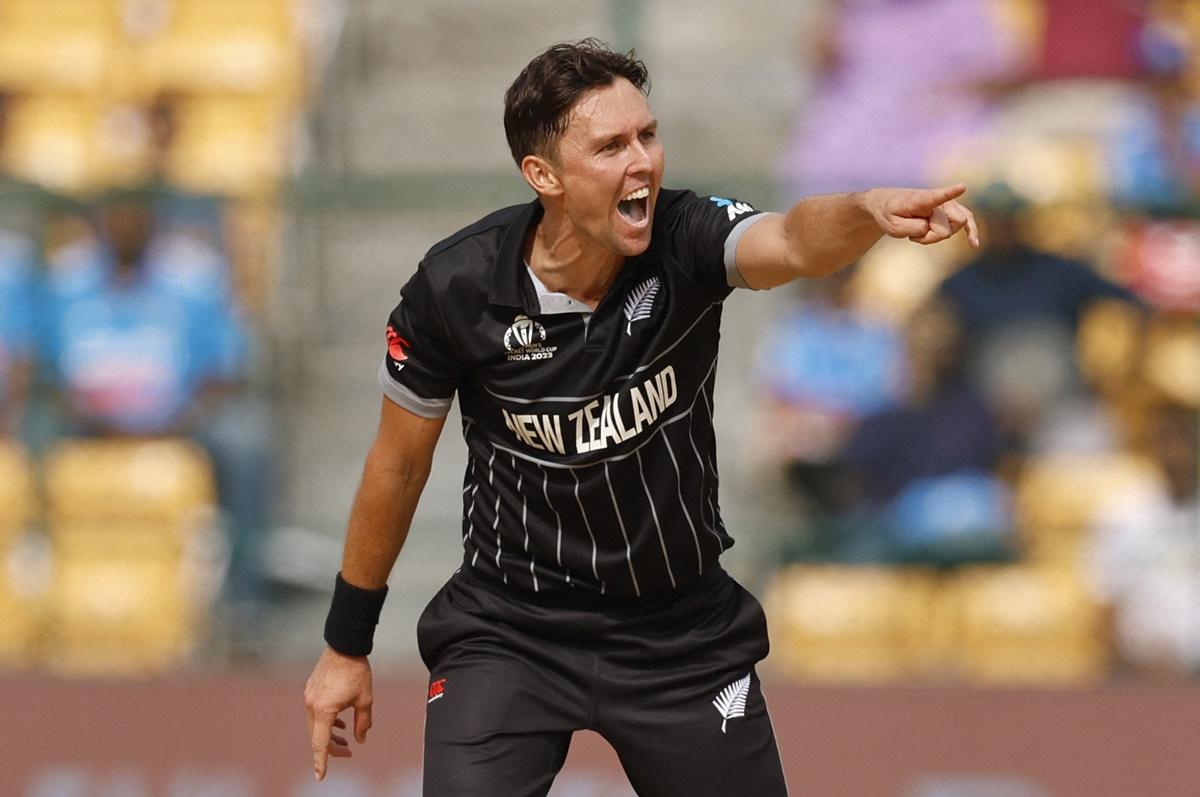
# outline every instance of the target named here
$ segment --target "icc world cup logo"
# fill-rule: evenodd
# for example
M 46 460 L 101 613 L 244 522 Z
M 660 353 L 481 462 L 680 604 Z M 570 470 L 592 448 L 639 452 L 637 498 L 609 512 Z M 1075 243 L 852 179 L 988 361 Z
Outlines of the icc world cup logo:
M 514 352 L 526 350 L 539 346 L 546 341 L 546 329 L 539 323 L 523 315 L 518 315 L 505 333 L 503 342 L 507 351 Z

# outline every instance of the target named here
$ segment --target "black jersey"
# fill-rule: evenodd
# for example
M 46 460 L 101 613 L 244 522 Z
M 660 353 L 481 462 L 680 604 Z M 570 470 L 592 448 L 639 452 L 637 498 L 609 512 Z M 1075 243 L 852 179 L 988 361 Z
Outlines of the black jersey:
M 704 573 L 733 542 L 721 520 L 712 411 L 722 303 L 734 287 L 745 287 L 733 261 L 739 236 L 762 216 L 745 202 L 664 189 L 659 194 L 648 251 L 628 260 L 594 312 L 565 295 L 545 292 L 523 260 L 525 241 L 543 213 L 538 201 L 497 211 L 433 247 L 403 290 L 388 325 L 388 352 L 378 376 L 388 398 L 425 418 L 445 415 L 457 391 L 469 456 L 463 486 L 464 567 L 515 587 L 538 592 L 575 589 L 623 599 L 668 593 Z

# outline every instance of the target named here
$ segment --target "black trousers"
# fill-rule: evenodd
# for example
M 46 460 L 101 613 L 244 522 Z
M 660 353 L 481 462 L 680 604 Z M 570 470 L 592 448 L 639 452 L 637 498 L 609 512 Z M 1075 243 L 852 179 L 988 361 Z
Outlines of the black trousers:
M 613 746 L 635 791 L 642 797 L 774 796 L 787 794 L 780 758 L 755 666 L 768 652 L 766 620 L 759 602 L 721 569 L 712 571 L 669 598 L 630 605 L 585 606 L 568 596 L 548 598 L 487 581 L 463 568 L 434 596 L 418 622 L 418 647 L 431 676 L 425 728 L 424 785 L 425 797 L 529 797 L 546 794 L 565 760 L 573 731 L 594 729 Z

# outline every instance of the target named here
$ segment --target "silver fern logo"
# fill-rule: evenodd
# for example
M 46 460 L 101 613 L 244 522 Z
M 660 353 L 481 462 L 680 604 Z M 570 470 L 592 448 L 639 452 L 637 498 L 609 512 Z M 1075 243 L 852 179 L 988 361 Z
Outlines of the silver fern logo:
M 732 683 L 723 690 L 712 703 L 723 718 L 721 729 L 722 733 L 726 733 L 726 724 L 729 719 L 736 718 L 744 718 L 746 703 L 749 693 L 751 678 L 751 674 L 747 673 L 744 677 Z
M 627 335 L 631 335 L 631 327 L 633 322 L 647 319 L 651 315 L 654 301 L 660 286 L 660 282 L 658 276 L 653 276 L 644 281 L 631 291 L 624 306 L 624 313 L 627 320 Z

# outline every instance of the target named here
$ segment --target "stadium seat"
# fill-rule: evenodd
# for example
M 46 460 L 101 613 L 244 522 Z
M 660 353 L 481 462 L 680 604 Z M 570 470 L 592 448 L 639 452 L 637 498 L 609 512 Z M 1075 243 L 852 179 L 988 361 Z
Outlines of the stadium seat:
M 922 673 L 928 666 L 927 621 L 937 582 L 935 575 L 922 571 L 862 567 L 810 566 L 800 565 L 781 570 L 768 589 L 765 600 L 774 639 L 772 664 L 792 676 L 811 680 L 857 682 L 904 678 Z
M 96 90 L 105 80 L 112 55 L 117 49 L 119 30 L 119 2 L 115 0 L 5 0 L 0 6 L 0 86 L 14 91 L 68 91 L 87 92 Z
M 933 247 L 904 247 L 905 240 L 884 239 L 861 258 L 850 286 L 850 291 L 856 312 L 891 325 L 902 326 L 911 314 L 934 294 L 939 284 L 962 260 L 957 241 L 944 249 Z
M 1194 317 L 1183 316 L 1175 317 L 1164 316 L 1152 323 L 1147 337 L 1144 371 L 1148 383 L 1169 400 L 1200 410 L 1200 326 Z
M 34 474 L 29 459 L 23 450 L 14 443 L 0 440 L 0 669 L 26 667 L 34 661 L 40 625 L 38 596 L 30 592 L 28 583 L 15 583 L 12 578 L 13 557 L 21 544 L 21 532 L 36 519 L 37 505 Z M 30 580 L 36 581 L 37 574 L 29 572 Z
M 1111 454 L 1106 456 L 1061 454 L 1035 457 L 1027 463 L 1019 478 L 1016 491 L 1016 512 L 1018 533 L 1029 557 L 1035 561 L 1068 566 L 1078 566 L 1082 537 L 1092 520 L 1097 503 L 1107 495 L 1142 484 L 1154 484 L 1160 477 L 1153 464 L 1143 458 L 1129 454 Z
M 1116 300 L 1100 300 L 1087 307 L 1081 318 L 1076 341 L 1076 357 L 1079 368 L 1089 384 L 1105 396 L 1115 395 L 1127 387 L 1136 369 L 1142 323 L 1138 309 L 1128 303 Z
M 167 31 L 147 46 L 143 65 L 146 75 L 157 81 L 160 89 L 196 93 L 226 92 L 267 93 L 297 98 L 301 87 L 303 61 L 291 3 L 286 0 L 174 0 Z
M 1093 601 L 1080 576 L 1074 570 L 1034 566 L 1007 566 L 971 569 L 953 577 L 941 593 L 939 615 L 949 657 L 950 672 L 980 682 L 1044 684 L 1084 683 L 1103 678 L 1109 666 L 1102 609 Z
M 138 441 L 118 440 L 73 440 L 58 444 L 47 456 L 45 467 L 48 520 L 52 533 L 66 525 L 81 523 L 93 525 L 110 521 L 166 526 L 190 523 L 205 519 L 204 514 L 214 503 L 215 490 L 210 463 L 202 449 L 190 442 L 177 440 Z
M 180 663 L 190 650 L 203 619 L 203 602 L 196 599 L 188 579 L 188 544 L 212 523 L 214 487 L 211 465 L 202 450 L 188 441 L 76 440 L 59 443 L 46 457 L 45 474 L 48 531 L 56 556 L 55 580 L 49 601 L 44 664 L 66 674 L 118 674 L 159 671 Z
M 33 664 L 37 657 L 37 647 L 41 626 L 40 604 L 15 589 L 5 573 L 0 573 L 0 670 L 25 668 Z M 0 548 L 0 565 L 4 564 L 5 551 Z
M 0 441 L 0 551 L 15 534 L 19 532 L 32 520 L 36 504 L 33 475 L 29 461 L 23 450 L 11 442 Z
M 71 555 L 59 557 L 54 588 L 52 592 L 43 663 L 53 671 L 71 675 L 118 675 L 161 671 L 181 663 L 194 645 L 199 617 L 187 599 L 179 573 L 179 565 L 175 558 L 150 556 Z
M 240 196 L 263 195 L 273 190 L 284 173 L 287 144 L 289 113 L 277 100 L 228 96 L 192 97 L 179 107 L 177 137 L 167 160 L 167 174 L 177 184 L 195 191 Z
M 80 192 L 92 187 L 96 179 L 96 160 L 93 156 L 99 121 L 99 110 L 93 103 L 66 95 L 47 95 L 14 99 L 8 112 L 8 127 L 4 151 L 4 167 L 14 175 L 51 188 L 68 192 Z

